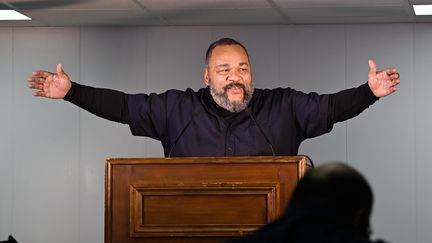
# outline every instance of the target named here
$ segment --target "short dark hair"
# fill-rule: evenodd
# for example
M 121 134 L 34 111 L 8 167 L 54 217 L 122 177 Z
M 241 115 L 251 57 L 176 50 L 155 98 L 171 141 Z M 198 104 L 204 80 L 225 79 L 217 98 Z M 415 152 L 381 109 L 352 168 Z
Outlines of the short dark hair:
M 345 163 L 339 162 L 334 162 L 319 166 L 313 170 L 308 171 L 304 177 L 299 183 L 292 197 L 292 200 L 311 201 L 311 203 L 317 203 L 319 198 L 328 199 L 331 205 L 343 204 L 339 207 L 350 207 L 354 209 L 363 207 L 366 208 L 372 207 L 373 199 L 373 195 L 372 190 L 366 179 L 357 170 Z
M 213 49 L 217 47 L 217 46 L 228 45 L 238 45 L 243 48 L 247 56 L 247 57 L 249 61 L 249 57 L 248 52 L 244 45 L 237 41 L 231 38 L 222 38 L 212 43 L 209 47 L 206 52 L 205 61 L 206 67 L 212 54 Z
M 301 205 L 302 208 L 332 212 L 334 219 L 345 224 L 350 224 L 358 217 L 357 212 L 362 211 L 360 221 L 358 227 L 362 234 L 369 235 L 369 220 L 373 204 L 373 195 L 371 187 L 363 175 L 352 167 L 345 163 L 337 162 L 323 164 L 312 170 L 309 170 L 299 182 L 291 197 L 291 204 Z

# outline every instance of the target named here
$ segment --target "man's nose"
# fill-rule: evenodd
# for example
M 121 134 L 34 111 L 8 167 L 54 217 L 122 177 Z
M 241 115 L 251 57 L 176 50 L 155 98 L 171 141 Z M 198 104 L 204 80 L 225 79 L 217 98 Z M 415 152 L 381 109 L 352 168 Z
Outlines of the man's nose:
M 233 69 L 232 71 L 231 69 L 227 77 L 227 81 L 234 82 L 239 82 L 241 80 L 241 76 L 238 70 Z

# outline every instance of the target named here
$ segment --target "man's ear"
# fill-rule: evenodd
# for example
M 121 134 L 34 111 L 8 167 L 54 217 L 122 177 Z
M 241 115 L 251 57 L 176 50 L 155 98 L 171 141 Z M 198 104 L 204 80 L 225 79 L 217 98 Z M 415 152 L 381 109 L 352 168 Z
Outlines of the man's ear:
M 203 72 L 203 76 L 204 82 L 206 86 L 209 86 L 210 80 L 208 67 L 205 67 Z

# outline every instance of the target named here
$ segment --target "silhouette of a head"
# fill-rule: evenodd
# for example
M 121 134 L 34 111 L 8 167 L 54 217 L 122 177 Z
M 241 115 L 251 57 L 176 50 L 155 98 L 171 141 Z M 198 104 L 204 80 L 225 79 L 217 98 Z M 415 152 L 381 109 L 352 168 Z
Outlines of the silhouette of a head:
M 301 179 L 291 198 L 291 204 L 295 204 L 300 205 L 304 209 L 327 211 L 332 213 L 332 218 L 338 223 L 345 225 L 352 226 L 364 236 L 369 237 L 370 231 L 369 219 L 371 214 L 373 201 L 373 196 L 371 188 L 365 178 L 353 168 L 343 163 L 335 162 L 319 166 L 307 172 L 302 180 Z

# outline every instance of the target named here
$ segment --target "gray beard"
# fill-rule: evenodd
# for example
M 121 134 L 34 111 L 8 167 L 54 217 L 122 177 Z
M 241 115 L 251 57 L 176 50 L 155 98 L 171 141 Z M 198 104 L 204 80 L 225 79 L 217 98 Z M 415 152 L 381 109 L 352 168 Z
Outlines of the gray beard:
M 254 91 L 254 87 L 252 81 L 249 86 L 246 86 L 240 83 L 231 83 L 227 85 L 222 89 L 224 90 L 218 90 L 213 86 L 211 82 L 210 83 L 210 92 L 214 100 L 218 105 L 226 110 L 230 111 L 235 113 L 243 111 L 248 105 L 252 97 Z M 242 101 L 230 101 L 227 94 L 228 89 L 229 89 L 235 86 L 242 88 L 244 97 Z

